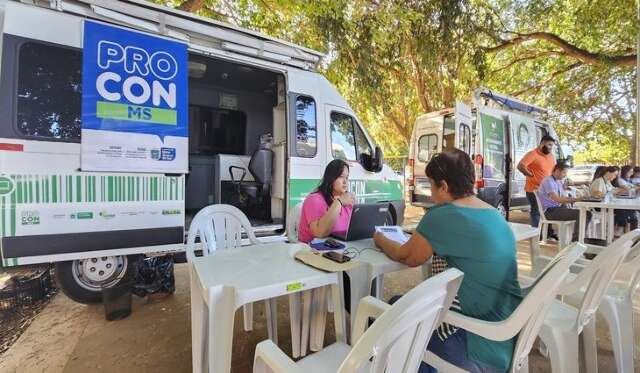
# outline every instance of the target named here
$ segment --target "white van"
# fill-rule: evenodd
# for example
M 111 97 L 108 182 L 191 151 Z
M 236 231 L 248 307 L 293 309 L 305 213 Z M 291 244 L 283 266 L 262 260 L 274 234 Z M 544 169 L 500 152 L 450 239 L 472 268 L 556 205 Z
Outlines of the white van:
M 314 71 L 322 57 L 320 53 L 250 31 L 144 1 L 68 0 L 23 2 L 0 0 L 0 114 L 4 119 L 0 128 L 0 246 L 3 267 L 55 261 L 59 286 L 74 300 L 87 303 L 100 301 L 101 289 L 114 285 L 133 272 L 133 262 L 143 254 L 181 251 L 189 221 L 200 208 L 215 203 L 235 204 L 247 214 L 259 237 L 284 241 L 285 213 L 318 185 L 326 164 L 336 157 L 346 160 L 351 166 L 349 189 L 356 194 L 358 202 L 390 202 L 390 221 L 401 225 L 404 209 L 401 179 L 382 162 L 382 154 L 345 100 L 323 76 Z M 111 74 L 102 80 L 83 84 L 83 66 L 91 56 L 84 31 L 89 24 L 126 35 L 140 35 L 160 43 L 178 42 L 186 48 L 184 86 L 188 93 L 183 122 L 173 110 L 152 112 L 136 105 L 152 96 L 154 104 L 175 100 L 176 87 L 161 80 L 145 86 L 142 79 L 122 82 L 123 96 L 130 97 L 128 110 L 106 101 L 94 112 L 84 112 L 85 93 L 96 87 L 107 100 L 123 98 L 113 90 L 121 77 Z M 165 123 L 186 128 L 183 171 L 161 172 L 121 172 L 89 170 L 85 155 L 96 145 L 86 143 L 84 115 L 135 115 L 141 123 L 160 113 Z M 126 166 L 146 157 L 158 163 L 180 159 L 180 148 L 149 148 L 142 145 L 129 151 L 113 145 L 92 154 L 103 157 L 97 168 L 109 169 Z M 107 50 L 108 64 L 123 63 L 125 69 L 142 73 L 146 66 L 139 61 L 158 57 L 127 45 L 127 36 L 111 41 L 134 60 L 123 62 L 116 47 Z M 180 57 L 165 54 L 155 67 L 162 76 Z M 138 141 L 133 132 L 118 141 Z
M 430 185 L 425 174 L 426 165 L 433 155 L 446 149 L 457 148 L 469 154 L 475 164 L 476 174 L 476 187 L 479 198 L 499 209 L 505 217 L 510 209 L 528 210 L 529 206 L 524 189 L 525 176 L 515 168 L 525 153 L 536 147 L 544 135 L 550 135 L 557 140 L 557 135 L 551 124 L 545 122 L 543 118 L 547 110 L 480 87 L 474 93 L 473 106 L 468 106 L 460 102 L 456 102 L 456 108 L 447 109 L 422 115 L 417 118 L 410 143 L 407 180 L 409 199 L 412 205 L 422 207 L 426 209 L 432 206 Z M 572 162 L 571 158 L 565 159 L 561 147 L 555 146 L 556 157 L 565 162 Z

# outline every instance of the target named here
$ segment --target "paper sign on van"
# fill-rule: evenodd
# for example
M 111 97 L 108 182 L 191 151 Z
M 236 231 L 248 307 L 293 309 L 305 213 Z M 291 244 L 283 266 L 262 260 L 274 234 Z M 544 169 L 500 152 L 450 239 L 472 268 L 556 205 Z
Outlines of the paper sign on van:
M 188 130 L 187 45 L 182 43 L 86 20 L 84 26 L 82 108 L 82 169 L 89 171 L 165 172 L 185 173 L 188 167 Z

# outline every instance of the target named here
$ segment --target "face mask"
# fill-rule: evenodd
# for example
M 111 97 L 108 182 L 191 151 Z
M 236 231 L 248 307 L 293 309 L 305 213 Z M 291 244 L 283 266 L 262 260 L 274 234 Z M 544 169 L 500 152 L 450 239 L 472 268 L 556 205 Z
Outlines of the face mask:
M 544 147 L 540 150 L 545 154 L 550 154 L 551 150 L 549 148 L 545 147 Z

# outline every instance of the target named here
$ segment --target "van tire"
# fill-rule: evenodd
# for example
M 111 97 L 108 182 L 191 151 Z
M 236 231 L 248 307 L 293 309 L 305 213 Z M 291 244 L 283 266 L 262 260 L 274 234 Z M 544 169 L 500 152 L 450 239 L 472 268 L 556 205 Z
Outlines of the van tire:
M 502 197 L 499 197 L 494 206 L 498 211 L 502 217 L 506 219 L 507 215 L 507 212 L 504 205 Z
M 98 283 L 91 286 L 83 285 L 82 280 L 77 276 L 78 271 L 73 269 L 81 265 L 79 260 L 58 262 L 55 265 L 56 284 L 68 297 L 76 302 L 84 304 L 96 304 L 102 302 L 102 289 Z M 112 287 L 119 283 L 133 280 L 136 274 L 138 254 L 128 256 L 106 257 L 109 258 L 114 258 L 122 263 L 122 268 L 120 273 L 116 273 L 110 281 L 106 283 L 104 287 Z M 92 260 L 93 258 L 85 260 Z

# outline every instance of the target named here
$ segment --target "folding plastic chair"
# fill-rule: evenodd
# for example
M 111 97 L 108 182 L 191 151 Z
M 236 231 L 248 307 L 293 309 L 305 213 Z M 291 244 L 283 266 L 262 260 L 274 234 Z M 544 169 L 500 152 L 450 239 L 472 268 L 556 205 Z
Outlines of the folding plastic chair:
M 570 267 L 582 254 L 586 250 L 585 246 L 578 243 L 574 243 L 563 250 L 542 270 L 541 274 L 526 291 L 526 295 L 521 303 L 506 321 L 492 322 L 477 319 L 460 314 L 454 311 L 449 311 L 445 316 L 444 322 L 493 341 L 504 341 L 517 336 L 513 357 L 509 372 L 528 372 L 528 355 L 551 306 L 555 301 L 555 297 L 559 289 L 569 272 Z M 464 370 L 450 364 L 431 352 L 427 351 L 423 360 L 440 371 L 447 372 L 465 372 Z
M 364 298 L 360 301 L 353 333 L 353 348 L 345 343 L 337 342 L 316 353 L 295 362 L 288 357 L 270 340 L 264 341 L 256 346 L 253 373 L 273 372 L 278 373 L 290 372 L 311 373 L 383 372 L 412 373 L 416 372 L 422 359 L 422 355 L 434 329 L 440 322 L 453 300 L 462 280 L 462 273 L 454 268 L 425 281 L 407 293 L 392 306 L 370 296 Z M 370 316 L 376 318 L 375 322 L 367 329 Z

